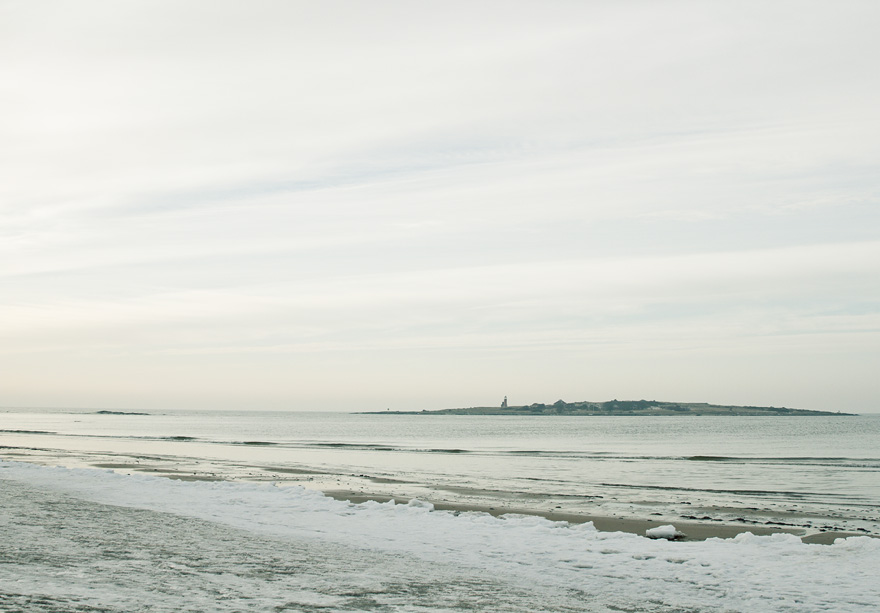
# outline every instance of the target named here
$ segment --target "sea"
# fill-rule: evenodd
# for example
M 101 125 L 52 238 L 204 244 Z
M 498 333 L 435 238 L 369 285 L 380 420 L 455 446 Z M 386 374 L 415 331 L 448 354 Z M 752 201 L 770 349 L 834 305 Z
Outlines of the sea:
M 42 611 L 117 610 L 266 610 L 853 611 L 880 610 L 880 594 L 873 585 L 880 558 L 880 415 L 730 417 L 710 416 L 493 416 L 240 411 L 119 411 L 0 408 L 0 610 Z M 597 530 L 600 518 L 648 521 L 686 533 L 682 541 L 653 540 L 640 533 Z M 733 526 L 743 533 L 733 538 L 687 539 L 687 525 Z M 822 534 L 835 536 L 822 546 L 808 539 Z M 560 517 L 598 518 L 593 522 L 560 521 Z

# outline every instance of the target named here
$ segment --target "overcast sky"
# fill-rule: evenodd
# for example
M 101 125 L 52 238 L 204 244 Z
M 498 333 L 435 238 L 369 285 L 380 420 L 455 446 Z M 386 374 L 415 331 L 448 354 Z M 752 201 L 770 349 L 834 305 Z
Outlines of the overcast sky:
M 0 406 L 358 410 L 434 408 L 564 400 L 655 399 L 861 411 L 880 411 L 880 2 L 576 2 L 7 1 L 0 2 Z

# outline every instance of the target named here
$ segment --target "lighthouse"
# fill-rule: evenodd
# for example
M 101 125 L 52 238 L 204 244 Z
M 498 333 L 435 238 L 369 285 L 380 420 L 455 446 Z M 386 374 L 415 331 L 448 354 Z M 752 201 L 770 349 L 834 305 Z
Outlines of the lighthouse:
M 501 405 L 501 408 L 507 408 L 508 406 L 508 401 L 507 396 L 504 396 L 504 398 Z

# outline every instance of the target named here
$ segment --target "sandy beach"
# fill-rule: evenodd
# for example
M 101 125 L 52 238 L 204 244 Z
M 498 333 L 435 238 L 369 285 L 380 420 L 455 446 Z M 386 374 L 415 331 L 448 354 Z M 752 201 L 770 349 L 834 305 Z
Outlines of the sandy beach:
M 434 502 L 427 500 L 432 503 L 435 509 L 462 512 L 481 512 L 496 516 L 516 514 L 542 517 L 552 521 L 559 521 L 574 524 L 590 522 L 600 531 L 611 532 L 623 532 L 641 535 L 645 535 L 646 531 L 669 522 L 648 518 L 626 518 L 559 512 L 550 512 L 522 506 L 496 506 L 442 502 Z M 751 525 L 733 525 L 714 522 L 702 522 L 690 520 L 676 520 L 673 525 L 685 535 L 680 541 L 700 541 L 712 538 L 728 539 L 747 532 L 757 535 L 767 535 L 781 533 L 798 535 L 803 542 L 815 544 L 831 544 L 838 538 L 864 535 L 857 532 L 830 531 L 807 534 L 803 528 Z M 392 497 L 379 494 L 366 495 L 359 492 L 335 490 L 324 490 L 323 493 L 338 500 L 360 503 L 370 500 L 381 502 L 388 502 Z M 395 502 L 406 503 L 410 500 L 397 498 Z
M 342 500 L 291 483 L 225 480 L 200 472 L 153 474 L 123 467 L 63 468 L 0 460 L 0 609 L 55 612 L 156 610 L 263 611 L 267 610 L 554 611 L 609 613 L 622 610 L 646 612 L 709 611 L 763 612 L 821 610 L 860 613 L 878 610 L 880 594 L 869 589 L 880 553 L 880 540 L 865 537 L 839 538 L 829 545 L 806 544 L 792 534 L 720 536 L 718 529 L 699 535 L 697 525 L 677 523 L 691 538 L 678 542 L 645 538 L 634 533 L 653 523 L 625 518 L 593 518 L 603 529 L 561 512 L 550 521 L 534 508 L 531 514 L 510 514 L 511 508 L 435 505 L 419 500 L 384 502 L 352 496 L 350 491 L 331 492 Z
M 432 504 L 436 509 L 457 512 L 480 512 L 495 516 L 514 514 L 539 517 L 572 524 L 591 522 L 600 531 L 645 535 L 646 531 L 657 526 L 671 524 L 684 534 L 680 541 L 700 541 L 712 538 L 728 539 L 747 532 L 755 535 L 790 534 L 800 537 L 804 543 L 831 544 L 837 539 L 852 536 L 865 536 L 864 532 L 836 529 L 830 523 L 827 528 L 796 524 L 801 518 L 794 514 L 777 522 L 744 517 L 738 522 L 727 522 L 712 518 L 729 513 L 730 509 L 700 507 L 703 520 L 663 516 L 646 508 L 642 515 L 617 516 L 570 510 L 563 507 L 548 509 L 546 501 L 534 496 L 523 496 L 485 489 L 455 488 L 431 489 L 420 483 L 361 474 L 330 473 L 308 468 L 256 465 L 231 465 L 227 463 L 205 461 L 183 461 L 156 456 L 138 459 L 87 453 L 61 453 L 57 450 L 23 449 L 0 449 L 0 458 L 23 460 L 51 466 L 86 467 L 113 471 L 122 474 L 148 474 L 181 481 L 271 482 L 281 485 L 299 485 L 319 491 L 334 499 L 358 503 L 369 501 L 407 503 L 413 499 L 423 500 Z

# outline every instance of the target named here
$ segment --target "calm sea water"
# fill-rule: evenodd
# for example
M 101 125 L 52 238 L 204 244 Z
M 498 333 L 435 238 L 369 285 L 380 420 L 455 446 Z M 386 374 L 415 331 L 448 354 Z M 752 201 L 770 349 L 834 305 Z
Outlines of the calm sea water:
M 109 461 L 147 463 L 147 459 L 171 461 L 230 478 L 288 478 L 302 470 L 317 488 L 343 487 L 391 495 L 490 503 L 494 500 L 536 508 L 600 514 L 643 516 L 657 514 L 670 518 L 692 515 L 726 521 L 737 519 L 821 526 L 880 534 L 880 416 L 766 417 L 567 417 L 384 415 L 258 412 L 172 412 L 143 415 L 105 415 L 94 411 L 5 409 L 0 414 L 0 458 L 22 453 L 63 463 Z

